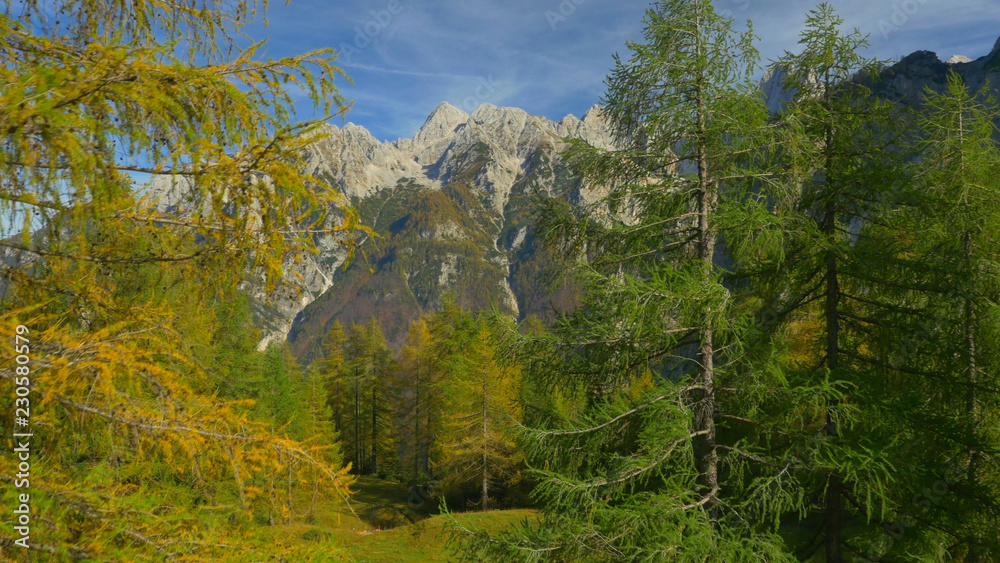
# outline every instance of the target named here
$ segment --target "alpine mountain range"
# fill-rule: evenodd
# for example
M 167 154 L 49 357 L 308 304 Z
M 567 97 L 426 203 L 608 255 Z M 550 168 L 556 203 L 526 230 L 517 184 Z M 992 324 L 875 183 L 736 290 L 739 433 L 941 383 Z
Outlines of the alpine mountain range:
M 318 253 L 285 265 L 288 275 L 300 279 L 301 292 L 266 296 L 263 283 L 246 283 L 261 334 L 260 346 L 287 339 L 295 355 L 305 362 L 315 358 L 332 323 L 364 323 L 374 317 L 379 321 L 391 346 L 402 346 L 409 324 L 427 311 L 439 308 L 448 294 L 466 309 L 479 310 L 493 307 L 522 319 L 533 314 L 542 316 L 573 306 L 571 290 L 552 291 L 541 279 L 552 260 L 536 240 L 534 218 L 539 198 L 558 198 L 576 206 L 595 202 L 606 193 L 604 187 L 585 184 L 568 166 L 563 156 L 572 137 L 605 149 L 613 146 L 612 134 L 599 105 L 592 106 L 580 119 L 570 114 L 556 122 L 515 108 L 483 104 L 470 114 L 445 102 L 434 110 L 413 137 L 382 143 L 359 125 L 323 125 L 324 138 L 313 144 L 307 156 L 307 172 L 341 191 L 358 211 L 360 222 L 374 229 L 378 238 L 362 237 L 359 256 L 344 268 L 347 252 L 337 235 L 317 235 Z M 974 91 L 988 84 L 995 94 L 1000 83 L 1000 40 L 989 54 L 974 60 L 958 55 L 945 60 L 930 51 L 917 51 L 886 67 L 871 89 L 877 96 L 918 105 L 926 88 L 943 91 L 949 71 L 959 72 Z M 773 112 L 790 98 L 781 73 L 771 71 L 762 78 L 761 90 Z M 151 188 L 163 209 L 181 202 L 182 189 L 168 177 L 158 177 Z

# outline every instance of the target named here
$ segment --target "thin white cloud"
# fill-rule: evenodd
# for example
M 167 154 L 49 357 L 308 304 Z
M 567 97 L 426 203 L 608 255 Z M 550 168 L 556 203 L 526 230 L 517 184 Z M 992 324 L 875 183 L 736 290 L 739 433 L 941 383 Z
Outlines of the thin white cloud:
M 405 8 L 368 44 L 341 62 L 357 83 L 343 92 L 357 101 L 349 118 L 369 128 L 378 138 L 389 139 L 412 135 L 432 109 L 445 100 L 463 108 L 464 102 L 512 105 L 557 119 L 568 113 L 579 115 L 600 99 L 615 51 L 627 56 L 626 40 L 642 40 L 642 15 L 651 0 L 585 0 L 553 26 L 549 16 L 569 0 L 399 0 Z M 871 56 L 889 58 L 921 49 L 933 50 L 945 58 L 957 53 L 975 58 L 987 53 L 1000 30 L 1000 0 L 831 0 L 848 25 L 871 34 Z M 294 0 L 289 8 L 276 5 L 271 9 L 271 51 L 276 57 L 315 48 L 351 46 L 358 29 L 388 5 L 389 0 L 330 2 L 326 0 Z M 752 18 L 764 64 L 787 50 L 795 51 L 806 13 L 820 0 L 715 0 L 716 7 L 728 10 L 739 25 Z M 879 20 L 891 21 L 895 8 L 905 3 L 912 12 L 886 39 L 880 31 Z M 489 79 L 493 88 L 485 96 L 481 87 L 483 79 Z
M 457 79 L 465 80 L 477 78 L 476 76 L 450 73 L 413 71 L 378 67 L 378 66 L 359 63 L 344 64 L 342 67 L 348 70 L 353 69 L 357 69 L 380 73 L 417 77 Z

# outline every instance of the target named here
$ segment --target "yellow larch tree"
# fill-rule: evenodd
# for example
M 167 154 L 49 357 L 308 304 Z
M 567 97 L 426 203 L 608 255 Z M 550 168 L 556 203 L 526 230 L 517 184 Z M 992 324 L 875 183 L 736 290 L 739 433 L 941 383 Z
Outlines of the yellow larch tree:
M 511 430 L 521 419 L 520 372 L 516 365 L 507 365 L 497 361 L 488 330 L 484 323 L 472 319 L 468 313 L 461 312 L 453 333 L 448 340 L 461 343 L 462 352 L 451 356 L 442 366 L 445 370 L 442 380 L 446 416 L 436 443 L 437 452 L 435 472 L 441 477 L 446 489 L 477 488 L 481 510 L 489 509 L 491 487 L 512 485 L 519 480 L 522 456 Z
M 166 286 L 181 283 L 189 295 L 181 300 L 210 305 L 251 276 L 264 276 L 271 290 L 284 278 L 283 266 L 314 247 L 314 234 L 357 228 L 355 217 L 337 193 L 302 172 L 303 152 L 316 138 L 319 121 L 296 124 L 292 88 L 305 92 L 320 115 L 333 116 L 348 109 L 334 82 L 344 78 L 330 49 L 274 60 L 262 58 L 263 46 L 244 35 L 248 25 L 265 14 L 266 2 L 54 0 L 5 0 L 0 19 L 0 331 L 13 346 L 20 325 L 28 346 L 31 461 L 30 489 L 14 487 L 15 458 L 0 454 L 1 502 L 8 507 L 20 493 L 30 492 L 32 516 L 29 550 L 54 560 L 265 559 L 268 554 L 288 555 L 281 546 L 253 540 L 247 529 L 208 519 L 201 483 L 229 482 L 237 511 L 259 493 L 250 484 L 261 473 L 285 471 L 291 463 L 325 479 L 328 489 L 346 496 L 350 480 L 343 468 L 323 454 L 323 445 L 286 438 L 254 418 L 245 401 L 224 399 L 210 392 L 212 378 L 193 349 L 201 322 L 216 323 L 212 314 L 184 304 Z M 185 212 L 166 212 L 132 176 L 137 173 L 172 176 L 184 186 Z M 0 365 L 0 404 L 6 445 L 13 446 L 8 418 L 19 367 L 6 352 Z M 0 533 L 0 556 L 22 557 L 9 528 Z

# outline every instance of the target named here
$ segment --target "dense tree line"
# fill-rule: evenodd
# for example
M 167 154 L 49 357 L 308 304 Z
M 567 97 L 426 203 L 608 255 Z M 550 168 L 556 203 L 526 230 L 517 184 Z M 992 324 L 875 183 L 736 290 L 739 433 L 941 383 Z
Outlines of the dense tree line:
M 405 346 L 393 357 L 374 318 L 367 325 L 353 325 L 346 331 L 336 322 L 327 337 L 324 357 L 316 363 L 327 384 L 336 431 L 340 438 L 345 460 L 352 462 L 352 472 L 359 475 L 375 475 L 421 485 L 432 484 L 442 494 L 476 499 L 481 509 L 489 508 L 491 491 L 503 490 L 520 481 L 521 456 L 511 430 L 520 420 L 522 389 L 518 368 L 497 363 L 487 316 L 470 314 L 448 300 L 441 311 L 427 314 L 411 324 Z

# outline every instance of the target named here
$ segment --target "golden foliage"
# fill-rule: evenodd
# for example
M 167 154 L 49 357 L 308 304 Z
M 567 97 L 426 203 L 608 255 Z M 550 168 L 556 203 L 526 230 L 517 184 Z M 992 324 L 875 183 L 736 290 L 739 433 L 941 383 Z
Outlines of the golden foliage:
M 271 289 L 297 254 L 314 251 L 315 234 L 361 228 L 340 194 L 302 172 L 303 152 L 317 138 L 319 122 L 294 123 L 293 88 L 305 93 L 322 115 L 340 114 L 349 107 L 333 83 L 343 76 L 330 49 L 274 60 L 262 60 L 263 43 L 250 43 L 242 32 L 267 6 L 254 2 L 67 1 L 6 1 L 0 22 L 0 248 L 4 258 L 1 268 L 0 334 L 11 335 L 18 324 L 31 329 L 31 396 L 33 528 L 30 546 L 57 559 L 95 558 L 100 560 L 262 558 L 260 553 L 283 553 L 281 546 L 257 545 L 248 532 L 205 516 L 230 501 L 215 496 L 229 489 L 206 485 L 227 482 L 245 508 L 259 477 L 295 467 L 346 497 L 350 483 L 346 468 L 332 465 L 321 452 L 329 446 L 288 439 L 252 417 L 245 401 L 225 400 L 204 392 L 204 382 L 214 380 L 200 364 L 184 331 L 207 319 L 169 293 L 167 285 L 181 279 L 200 297 L 234 289 L 249 273 L 265 276 Z M 183 212 L 167 211 L 132 176 L 139 173 L 171 176 L 185 185 Z M 16 367 L 8 359 L 0 365 L 0 380 L 8 398 Z M 0 455 L 3 474 L 11 475 L 13 459 Z M 3 502 L 13 501 L 14 488 L 4 486 Z M 0 549 L 10 549 L 10 540 L 0 537 Z

